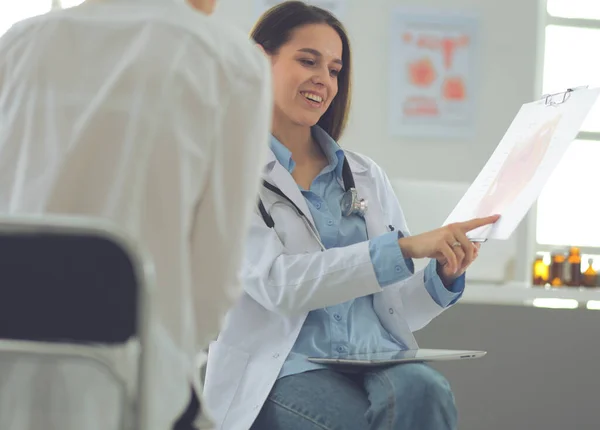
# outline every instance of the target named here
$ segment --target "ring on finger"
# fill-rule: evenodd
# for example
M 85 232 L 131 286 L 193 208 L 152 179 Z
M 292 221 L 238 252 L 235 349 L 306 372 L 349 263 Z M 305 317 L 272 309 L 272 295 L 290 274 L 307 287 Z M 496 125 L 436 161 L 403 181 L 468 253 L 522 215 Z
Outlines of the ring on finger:
M 456 247 L 462 247 L 462 243 L 461 243 L 457 241 L 455 242 L 451 245 L 453 248 Z

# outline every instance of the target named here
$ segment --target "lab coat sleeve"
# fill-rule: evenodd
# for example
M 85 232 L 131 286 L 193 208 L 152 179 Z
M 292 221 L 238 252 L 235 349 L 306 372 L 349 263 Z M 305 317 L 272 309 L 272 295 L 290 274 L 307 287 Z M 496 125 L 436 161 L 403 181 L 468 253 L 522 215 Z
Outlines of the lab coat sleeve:
M 211 173 L 196 212 L 191 240 L 192 256 L 193 296 L 199 348 L 205 347 L 210 339 L 214 339 L 219 332 L 221 319 L 242 291 L 239 273 L 246 234 L 257 197 L 261 171 L 266 158 L 272 111 L 272 89 L 269 65 L 266 58 L 257 50 L 255 59 L 260 65 L 260 74 L 252 81 L 230 82 L 229 98 L 223 100 L 224 108 L 220 133 L 216 140 L 211 165 Z
M 244 288 L 246 293 L 268 310 L 283 315 L 297 315 L 381 291 L 371 260 L 368 241 L 345 247 L 307 253 L 294 253 L 287 250 L 276 234 L 275 230 L 266 226 L 260 215 L 256 214 L 252 221 L 247 246 L 245 263 L 243 267 Z
M 374 298 L 374 306 L 384 327 L 393 332 L 393 327 L 395 316 L 394 308 L 399 312 L 411 331 L 417 331 L 425 326 L 445 309 L 434 300 L 427 289 L 425 283 L 425 270 L 421 270 L 408 278 L 386 287 L 383 292 Z M 406 236 L 410 235 L 403 212 L 388 177 L 380 168 L 376 167 L 381 184 L 382 195 L 380 196 L 385 211 L 393 222 Z

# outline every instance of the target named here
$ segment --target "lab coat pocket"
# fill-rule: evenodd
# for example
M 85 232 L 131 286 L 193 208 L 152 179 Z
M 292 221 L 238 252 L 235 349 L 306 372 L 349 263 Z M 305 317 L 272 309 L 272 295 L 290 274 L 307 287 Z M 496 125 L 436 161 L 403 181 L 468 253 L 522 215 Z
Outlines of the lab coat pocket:
M 236 348 L 223 343 L 222 341 L 215 341 L 210 344 L 208 355 L 208 364 L 206 378 L 204 388 L 204 399 L 209 413 L 211 417 L 215 422 L 217 429 L 222 424 L 234 400 L 249 361 L 249 354 Z

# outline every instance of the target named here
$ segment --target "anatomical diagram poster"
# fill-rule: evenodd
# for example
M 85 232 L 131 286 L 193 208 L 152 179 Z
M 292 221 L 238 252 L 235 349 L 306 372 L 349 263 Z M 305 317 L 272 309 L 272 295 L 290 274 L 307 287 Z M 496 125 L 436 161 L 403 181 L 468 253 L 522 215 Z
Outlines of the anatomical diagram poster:
M 478 20 L 475 15 L 444 11 L 428 11 L 401 7 L 395 9 L 392 14 L 391 37 L 389 121 L 391 136 L 428 137 L 448 139 L 459 139 L 473 136 L 475 129 L 477 68 Z

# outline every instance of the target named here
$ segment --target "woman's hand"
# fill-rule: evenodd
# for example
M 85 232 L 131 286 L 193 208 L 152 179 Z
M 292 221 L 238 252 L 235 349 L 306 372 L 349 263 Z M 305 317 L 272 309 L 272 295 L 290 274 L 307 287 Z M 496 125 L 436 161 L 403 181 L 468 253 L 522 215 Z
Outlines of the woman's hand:
M 479 247 L 471 242 L 466 235 L 469 231 L 488 225 L 494 224 L 499 219 L 499 215 L 478 218 L 463 222 L 450 224 L 441 228 L 422 234 L 401 238 L 398 242 L 405 258 L 429 258 L 436 259 L 442 268 L 438 271 L 444 283 L 449 282 L 461 275 L 477 256 Z
M 463 257 L 460 256 L 461 252 L 457 252 L 457 257 L 459 261 L 460 268 L 457 272 L 453 272 L 448 265 L 440 262 L 440 260 L 437 260 L 437 273 L 445 287 L 450 287 L 454 282 L 457 278 L 464 274 L 469 266 L 476 260 L 481 244 L 479 243 L 473 243 L 472 245 L 475 249 L 472 259 L 468 261 L 466 254 L 462 252 Z

